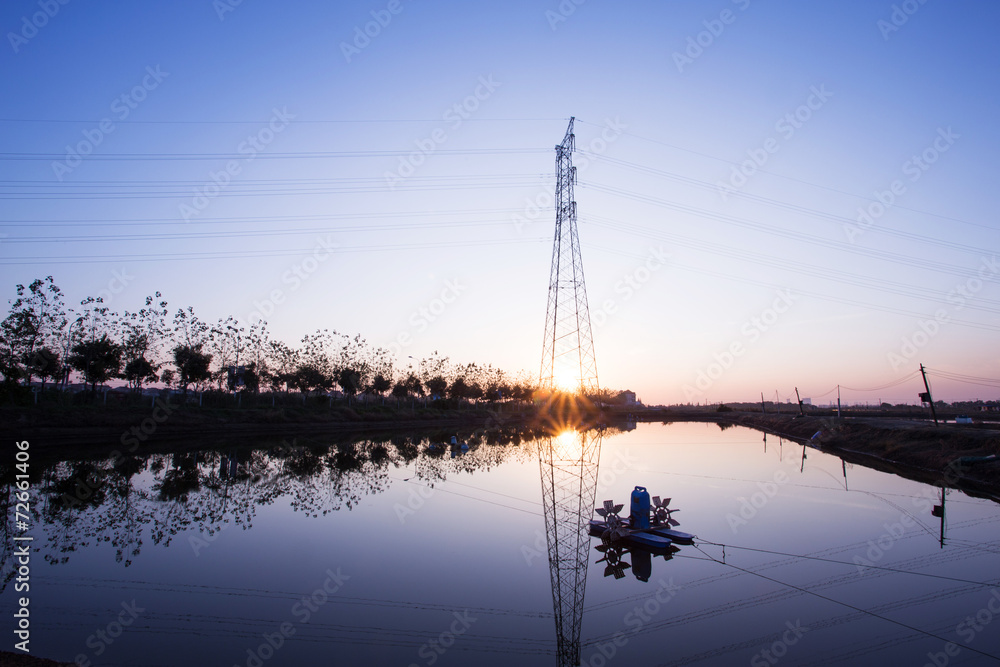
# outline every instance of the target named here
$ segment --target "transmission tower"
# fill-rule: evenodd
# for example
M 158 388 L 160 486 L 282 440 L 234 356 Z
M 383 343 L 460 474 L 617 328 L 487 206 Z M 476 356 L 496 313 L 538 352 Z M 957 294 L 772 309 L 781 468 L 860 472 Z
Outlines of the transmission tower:
M 559 385 L 569 385 L 586 393 L 596 393 L 599 389 L 598 379 L 577 225 L 577 205 L 574 199 L 574 187 L 577 172 L 572 163 L 572 154 L 575 149 L 574 118 L 571 118 L 566 134 L 561 144 L 556 146 L 556 220 L 540 378 L 541 387 L 551 389 Z
M 590 545 L 588 524 L 595 502 L 602 433 L 599 429 L 582 431 L 568 431 L 550 438 L 542 444 L 539 455 L 544 510 L 557 641 L 558 667 L 580 666 L 580 640 L 586 579 Z

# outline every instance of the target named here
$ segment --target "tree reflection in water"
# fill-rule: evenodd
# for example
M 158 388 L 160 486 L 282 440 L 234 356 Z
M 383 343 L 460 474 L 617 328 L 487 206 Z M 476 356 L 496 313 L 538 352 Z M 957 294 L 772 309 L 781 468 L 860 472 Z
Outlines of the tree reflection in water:
M 416 477 L 432 486 L 451 475 L 490 471 L 507 462 L 536 463 L 539 439 L 545 432 L 504 426 L 457 434 L 470 447 L 465 451 L 452 451 L 447 444 L 451 434 L 407 435 L 333 442 L 298 437 L 262 447 L 212 448 L 171 453 L 48 462 L 36 461 L 39 478 L 32 481 L 34 526 L 45 526 L 44 536 L 37 532 L 35 545 L 46 539 L 41 551 L 51 565 L 65 564 L 75 552 L 107 543 L 114 548 L 116 561 L 128 567 L 146 544 L 168 546 L 178 534 L 204 540 L 229 527 L 252 528 L 257 509 L 285 498 L 293 510 L 314 517 L 357 507 L 364 497 L 386 492 L 394 481 L 389 472 L 414 466 Z M 15 492 L 13 467 L 0 465 L 0 482 L 6 487 L 0 571 L 3 591 L 15 576 L 12 544 Z

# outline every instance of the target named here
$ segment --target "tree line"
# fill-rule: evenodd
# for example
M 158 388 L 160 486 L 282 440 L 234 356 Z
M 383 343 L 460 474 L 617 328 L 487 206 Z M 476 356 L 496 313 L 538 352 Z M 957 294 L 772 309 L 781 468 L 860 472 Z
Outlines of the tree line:
M 66 308 L 62 291 L 50 276 L 16 287 L 16 298 L 10 301 L 10 311 L 0 324 L 0 376 L 7 392 L 39 382 L 43 390 L 49 382 L 65 388 L 73 374 L 93 392 L 104 383 L 121 379 L 134 393 L 157 383 L 182 391 L 212 389 L 258 393 L 263 391 L 317 394 L 338 390 L 349 397 L 364 393 L 401 399 L 427 396 L 465 400 L 530 400 L 538 384 L 523 371 L 515 376 L 491 365 L 457 364 L 436 353 L 402 369 L 389 350 L 370 344 L 359 335 L 347 335 L 328 328 L 305 334 L 295 346 L 270 337 L 265 321 L 247 326 L 231 316 L 211 322 L 200 317 L 191 306 L 171 312 L 159 291 L 145 298 L 144 306 L 135 311 L 112 312 L 99 297 L 85 297 L 78 308 Z

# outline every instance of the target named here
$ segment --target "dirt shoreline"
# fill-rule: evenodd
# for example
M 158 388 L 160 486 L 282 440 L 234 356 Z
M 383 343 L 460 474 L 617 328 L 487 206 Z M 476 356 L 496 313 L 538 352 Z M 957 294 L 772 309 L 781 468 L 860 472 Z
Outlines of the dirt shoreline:
M 795 441 L 842 458 L 846 461 L 885 471 L 924 483 L 960 489 L 970 494 L 1000 502 L 1000 459 L 991 462 L 963 463 L 963 457 L 1000 456 L 1000 429 L 973 428 L 966 425 L 944 424 L 937 426 L 925 421 L 896 418 L 779 415 L 754 413 L 726 412 L 728 413 L 673 414 L 665 421 L 709 421 L 743 426 Z

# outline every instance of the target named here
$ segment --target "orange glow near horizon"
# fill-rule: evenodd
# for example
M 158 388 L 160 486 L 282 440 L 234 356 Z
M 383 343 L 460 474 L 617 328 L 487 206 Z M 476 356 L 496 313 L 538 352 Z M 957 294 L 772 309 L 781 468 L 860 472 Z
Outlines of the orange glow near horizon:
M 553 380 L 553 387 L 560 391 L 568 393 L 579 393 L 581 385 L 580 378 L 575 376 L 572 372 L 564 369 L 556 370 Z

